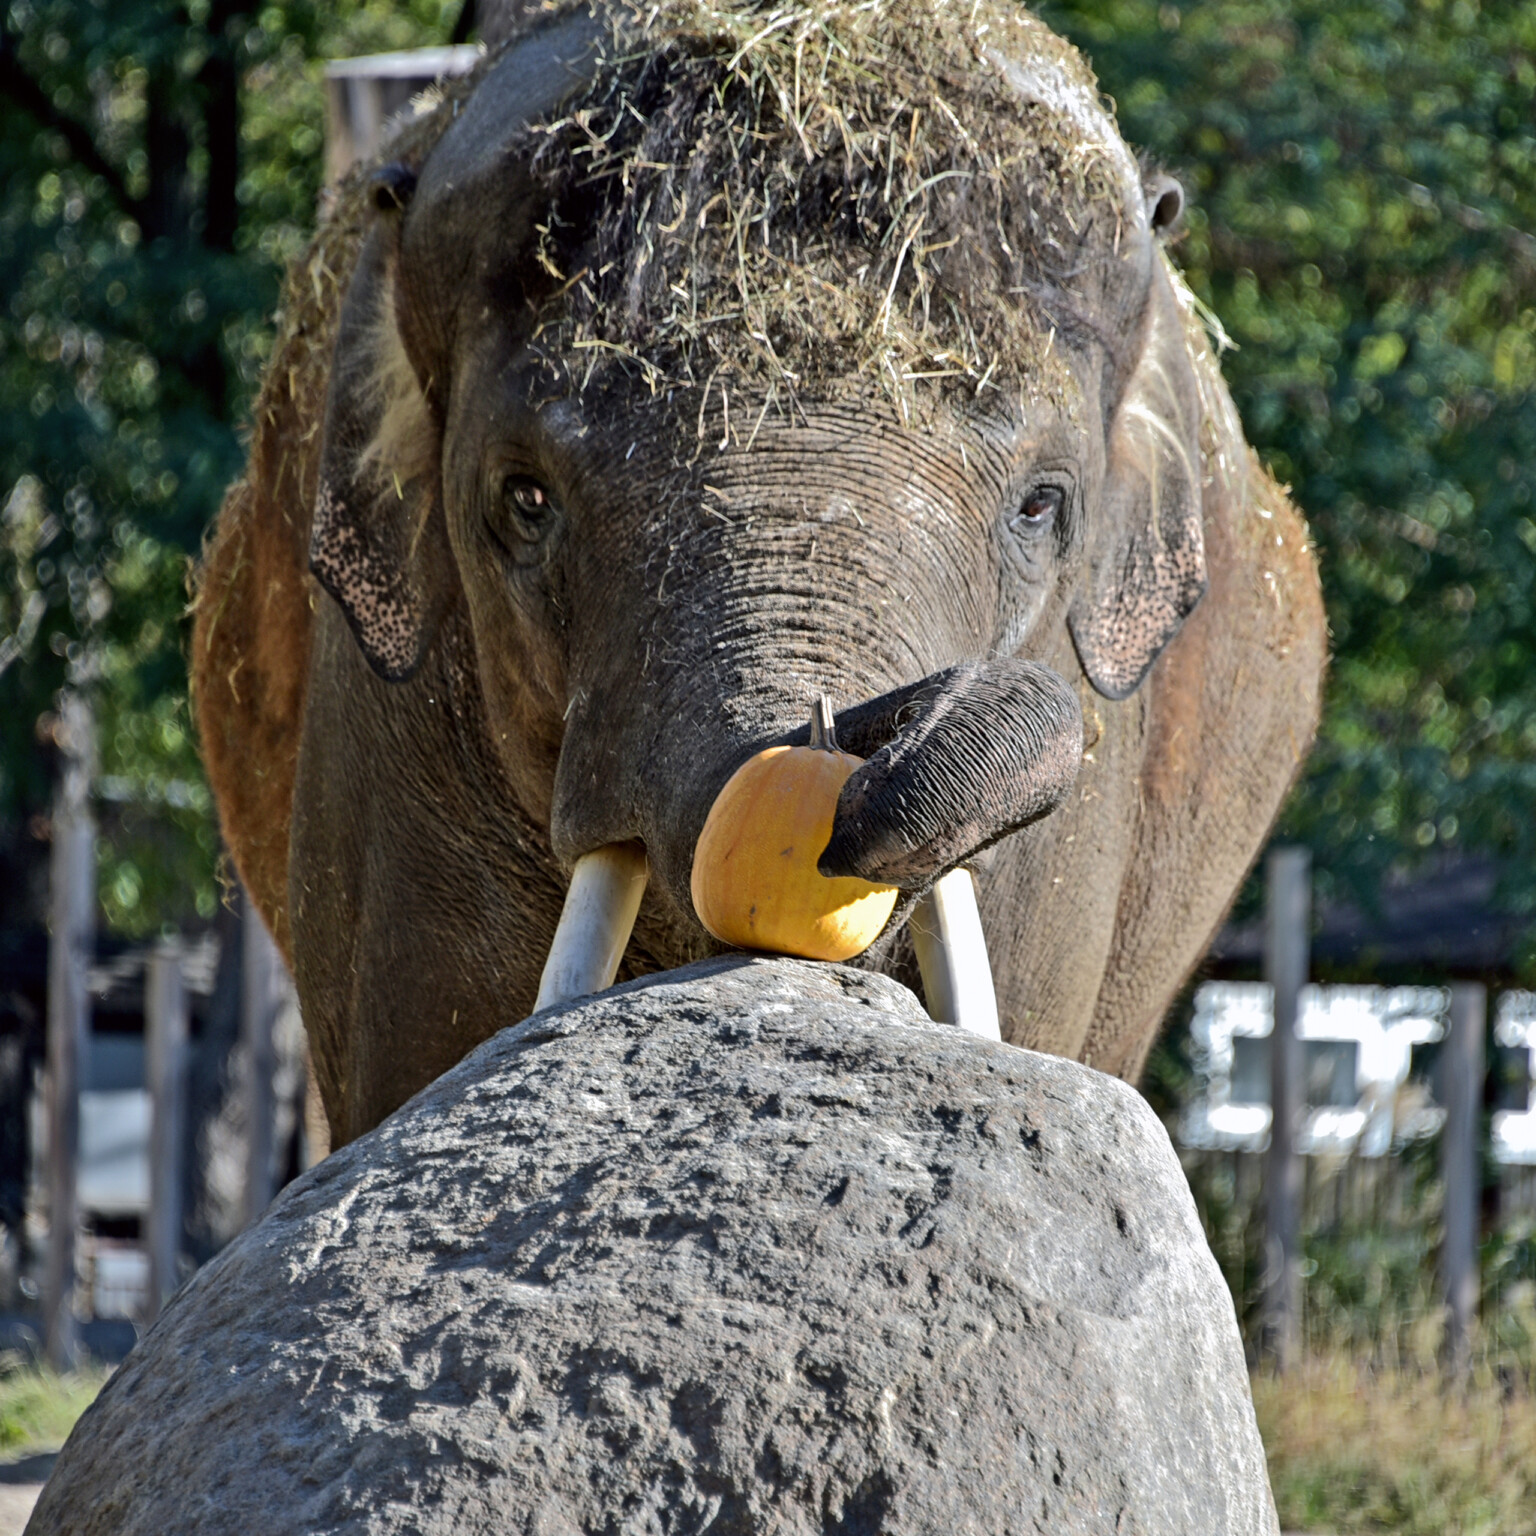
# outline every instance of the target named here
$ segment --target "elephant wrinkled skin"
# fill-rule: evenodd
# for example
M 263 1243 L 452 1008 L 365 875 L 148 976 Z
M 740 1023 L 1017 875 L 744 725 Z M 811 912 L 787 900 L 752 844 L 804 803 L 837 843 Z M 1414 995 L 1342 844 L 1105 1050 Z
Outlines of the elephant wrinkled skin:
M 951 15 L 941 0 L 763 13 L 604 1 L 539 16 L 398 132 L 388 166 L 349 179 L 289 290 L 283 333 L 257 409 L 250 471 L 229 495 L 202 569 L 194 644 L 194 687 L 208 766 L 236 864 L 294 967 L 335 1141 L 355 1137 L 532 1004 L 573 863 L 604 844 L 643 842 L 653 875 L 620 976 L 675 966 L 716 950 L 688 902 L 692 849 L 714 794 L 764 744 L 799 739 L 816 693 L 834 698 L 842 743 L 870 760 L 847 784 L 822 869 L 900 884 L 907 897 L 865 962 L 911 981 L 910 900 L 959 863 L 975 871 L 1005 1038 L 1130 1077 L 1262 843 L 1315 730 L 1326 631 L 1305 526 L 1247 447 L 1191 301 L 1161 248 L 1183 205 L 1173 183 L 1136 165 L 1078 56 L 1035 21 L 996 0 Z

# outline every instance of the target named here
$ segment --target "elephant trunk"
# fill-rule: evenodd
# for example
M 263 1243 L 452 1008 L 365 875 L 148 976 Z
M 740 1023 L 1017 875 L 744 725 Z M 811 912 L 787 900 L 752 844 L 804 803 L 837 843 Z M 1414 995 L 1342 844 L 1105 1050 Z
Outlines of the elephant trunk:
M 843 787 L 831 839 L 818 864 L 823 875 L 857 877 L 922 891 L 948 869 L 1057 808 L 1075 781 L 1082 755 L 1082 718 L 1077 694 L 1057 673 L 1032 662 L 1001 658 L 951 667 L 917 685 L 850 711 L 839 720 L 840 737 L 851 751 L 868 758 Z
M 1072 788 L 1082 755 L 1082 723 L 1076 692 L 1053 671 L 1033 663 L 1004 658 L 961 664 L 839 712 L 836 723 L 841 746 L 867 759 L 845 785 L 821 868 L 828 875 L 852 874 L 922 895 L 952 868 L 1055 808 Z M 739 700 L 713 700 L 702 718 L 696 701 L 640 745 L 641 773 L 624 763 L 636 745 L 587 721 L 572 721 L 562 753 L 553 829 L 557 849 L 577 870 L 540 1002 L 609 984 L 635 915 L 645 859 L 620 847 L 643 843 L 652 874 L 674 916 L 671 927 L 689 935 L 677 958 L 705 943 L 687 893 L 694 846 L 715 795 L 746 756 L 769 745 L 805 742 L 809 728 L 775 732 L 771 725 L 803 715 L 806 700 L 786 697 L 742 711 Z M 769 726 L 754 732 L 700 729 L 700 718 L 721 722 L 744 714 Z

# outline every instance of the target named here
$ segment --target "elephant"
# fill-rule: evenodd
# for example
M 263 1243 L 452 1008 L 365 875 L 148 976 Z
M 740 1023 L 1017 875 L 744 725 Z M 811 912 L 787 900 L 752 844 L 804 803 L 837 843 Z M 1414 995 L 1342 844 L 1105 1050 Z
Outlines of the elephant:
M 280 335 L 256 406 L 248 472 L 227 496 L 197 577 L 191 675 L 204 755 L 234 864 L 294 970 L 333 1143 L 362 1134 L 487 1037 L 533 1010 L 574 871 L 609 849 L 649 876 L 633 920 L 585 936 L 612 952 L 606 975 L 633 978 L 719 952 L 688 899 L 692 850 L 720 786 L 764 745 L 805 741 L 811 702 L 829 695 L 842 745 L 866 760 L 844 787 L 821 870 L 897 885 L 902 899 L 862 963 L 920 987 L 911 917 L 938 882 L 971 872 L 1004 1039 L 1132 1079 L 1270 830 L 1316 729 L 1327 641 L 1316 564 L 1304 521 L 1246 444 L 1203 317 L 1167 254 L 1184 206 L 1178 183 L 1133 157 L 1081 56 L 1010 0 L 878 0 L 877 4 L 563 0 L 516 24 L 472 75 L 421 100 L 380 158 L 345 181 L 288 285 Z

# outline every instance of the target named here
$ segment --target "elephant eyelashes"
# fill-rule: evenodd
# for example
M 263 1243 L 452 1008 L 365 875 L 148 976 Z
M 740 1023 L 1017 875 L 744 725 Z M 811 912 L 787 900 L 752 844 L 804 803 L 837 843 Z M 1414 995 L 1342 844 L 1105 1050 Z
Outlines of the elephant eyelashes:
M 1061 514 L 1065 499 L 1064 492 L 1057 486 L 1038 486 L 1029 492 L 1010 521 L 1016 531 L 1026 536 L 1034 537 L 1052 528 Z
M 556 508 L 548 490 L 536 480 L 526 475 L 508 475 L 502 482 L 500 501 L 503 527 L 512 536 L 528 543 L 537 543 L 547 535 L 557 519 Z

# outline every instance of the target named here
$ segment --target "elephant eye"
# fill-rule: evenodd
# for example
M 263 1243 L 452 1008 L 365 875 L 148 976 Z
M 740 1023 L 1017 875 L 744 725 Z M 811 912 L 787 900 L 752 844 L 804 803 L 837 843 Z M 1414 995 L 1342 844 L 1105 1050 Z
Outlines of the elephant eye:
M 1017 512 L 1010 521 L 1018 531 L 1032 535 L 1044 531 L 1053 525 L 1061 513 L 1064 503 L 1064 493 L 1060 487 L 1048 485 L 1032 488 L 1024 498 Z
M 502 510 L 511 528 L 518 536 L 531 542 L 543 538 L 556 519 L 556 510 L 549 491 L 535 479 L 526 475 L 512 474 L 503 479 L 501 491 Z

